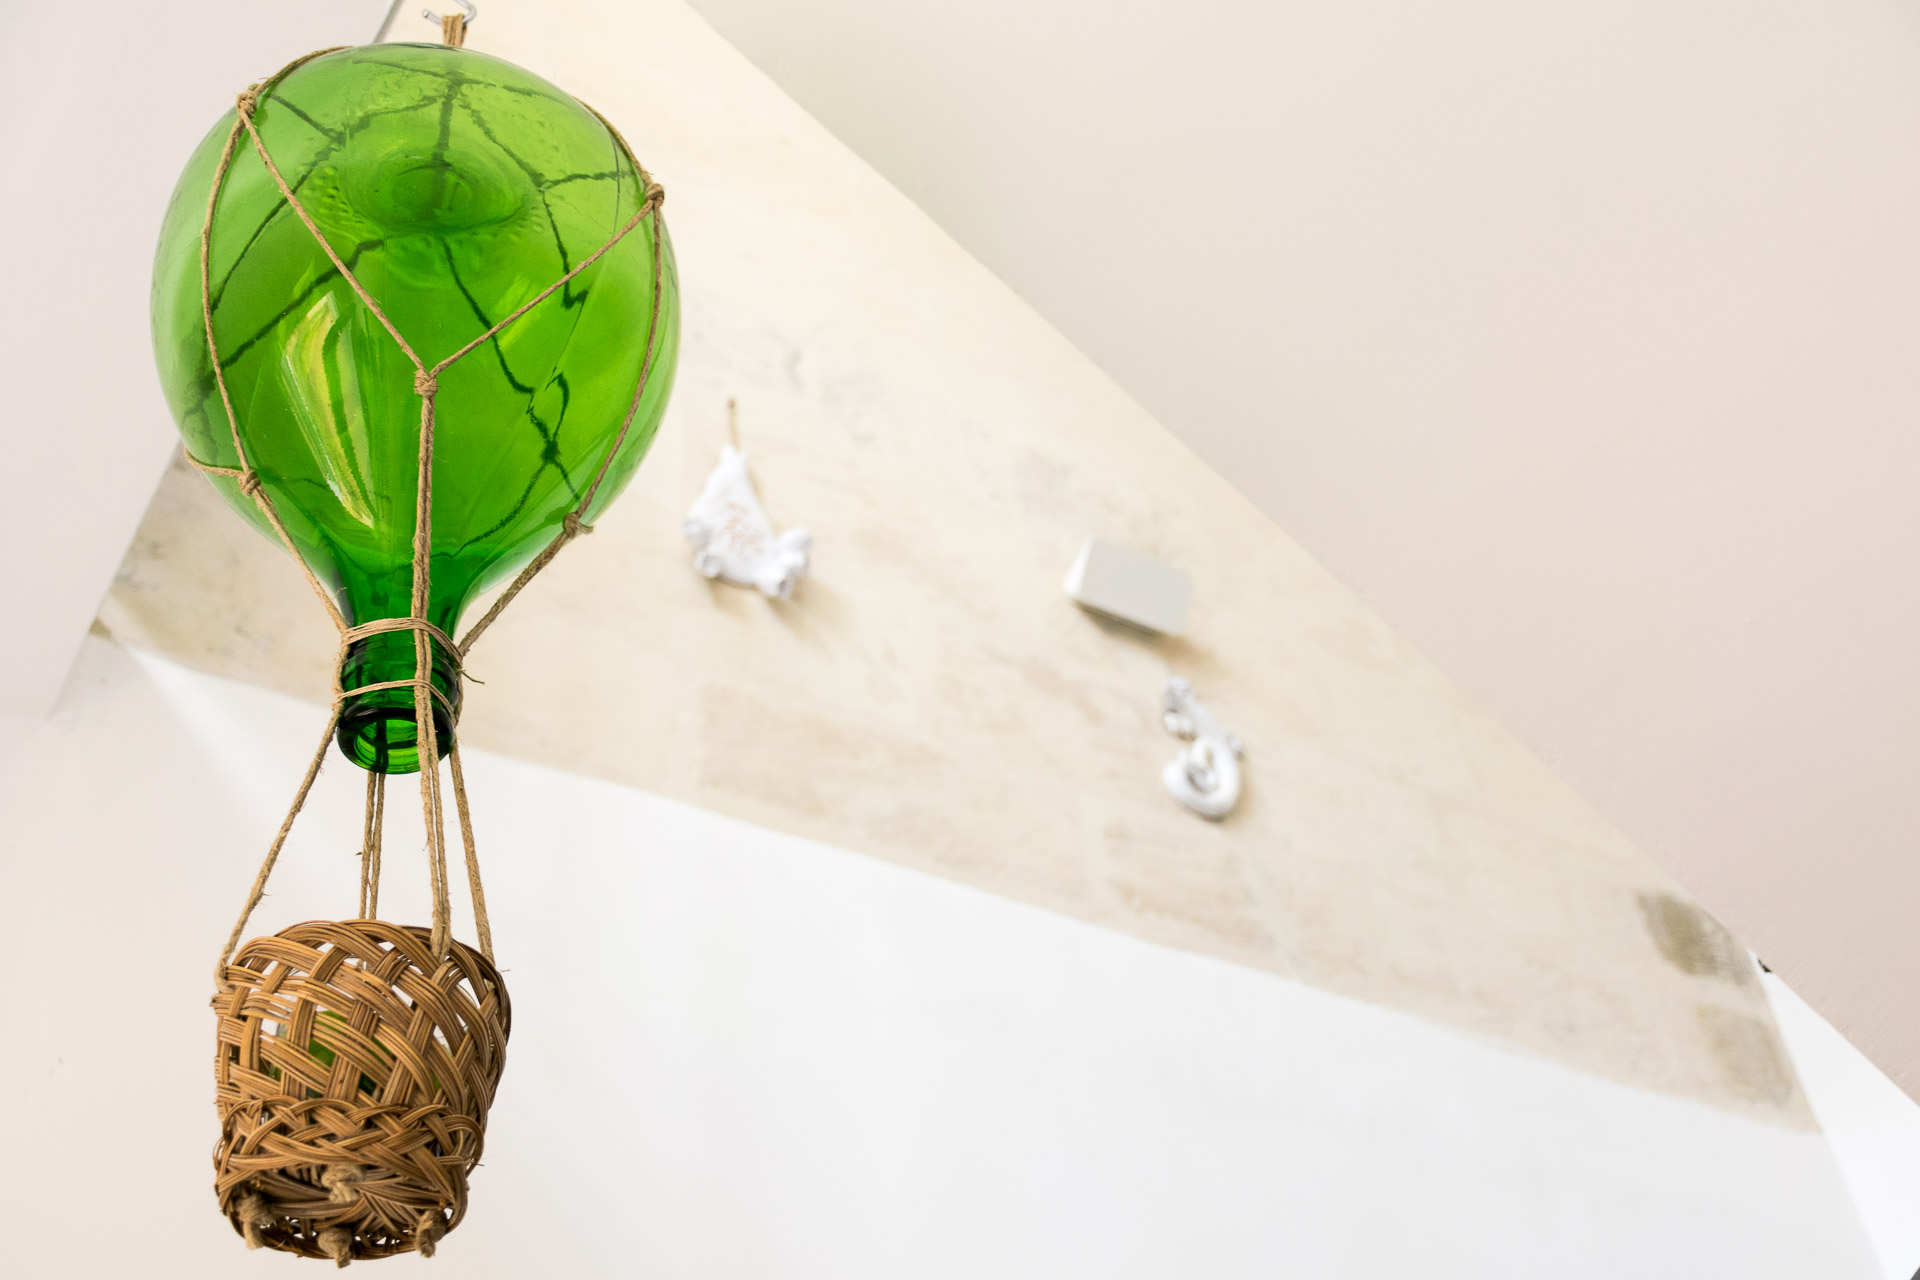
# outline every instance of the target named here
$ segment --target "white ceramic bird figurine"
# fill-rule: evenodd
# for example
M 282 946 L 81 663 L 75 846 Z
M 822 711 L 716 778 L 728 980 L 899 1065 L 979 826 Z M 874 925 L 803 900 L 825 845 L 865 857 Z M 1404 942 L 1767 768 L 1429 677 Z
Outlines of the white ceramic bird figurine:
M 1200 816 L 1217 821 L 1227 816 L 1239 801 L 1242 786 L 1241 759 L 1244 753 L 1239 738 L 1218 723 L 1182 677 L 1168 678 L 1163 691 L 1163 724 L 1169 733 L 1190 743 L 1162 770 L 1163 785 L 1176 800 Z
M 694 565 L 705 577 L 756 588 L 772 599 L 787 599 L 808 569 L 813 536 L 804 528 L 793 528 L 777 535 L 761 504 L 748 471 L 746 453 L 731 445 L 723 446 L 720 459 L 682 523 L 683 532 L 694 549 Z

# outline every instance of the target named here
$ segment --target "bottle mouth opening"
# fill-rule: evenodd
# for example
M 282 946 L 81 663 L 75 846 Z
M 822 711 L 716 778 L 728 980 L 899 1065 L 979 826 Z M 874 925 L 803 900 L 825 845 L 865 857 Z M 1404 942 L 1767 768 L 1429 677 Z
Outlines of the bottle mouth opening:
M 409 697 L 404 706 L 367 705 L 388 694 L 407 695 L 407 690 L 385 690 L 350 701 L 344 709 L 335 739 L 343 754 L 361 768 L 383 774 L 413 774 L 420 770 L 420 736 L 416 710 Z M 444 758 L 451 749 L 454 729 L 451 718 L 436 700 L 432 710 L 438 758 Z
M 335 737 L 341 753 L 361 768 L 388 775 L 416 773 L 421 769 L 420 727 L 417 721 L 415 689 L 409 686 L 373 689 L 357 696 L 352 691 L 369 685 L 415 680 L 415 651 L 412 631 L 398 631 L 367 636 L 350 646 L 340 671 L 340 687 L 347 693 Z M 437 639 L 429 638 L 432 685 L 443 696 L 430 699 L 438 758 L 444 758 L 452 748 L 461 694 L 456 662 Z

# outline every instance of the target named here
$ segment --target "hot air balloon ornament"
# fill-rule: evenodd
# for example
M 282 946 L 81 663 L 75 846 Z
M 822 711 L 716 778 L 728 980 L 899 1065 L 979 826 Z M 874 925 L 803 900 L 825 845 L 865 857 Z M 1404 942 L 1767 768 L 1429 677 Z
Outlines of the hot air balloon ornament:
M 657 186 L 610 123 L 551 84 L 509 63 L 461 48 L 462 22 L 448 18 L 445 45 L 387 44 L 320 51 L 248 89 L 190 159 L 164 221 L 153 277 L 153 333 L 160 373 L 188 455 L 233 506 L 298 560 L 341 636 L 329 723 L 217 964 L 216 1189 L 221 1209 L 250 1245 L 347 1263 L 433 1248 L 463 1218 L 510 1027 L 510 1005 L 493 953 L 458 748 L 464 659 L 474 642 L 525 584 L 617 497 L 649 447 L 667 403 L 678 347 L 677 278 Z M 239 944 L 297 815 L 333 746 L 367 773 L 358 919 L 314 921 Z M 380 830 L 388 775 L 420 773 L 434 914 L 428 927 L 379 920 Z M 477 945 L 451 936 L 442 760 L 463 839 Z M 491 608 L 455 640 L 464 611 L 481 591 L 511 577 Z

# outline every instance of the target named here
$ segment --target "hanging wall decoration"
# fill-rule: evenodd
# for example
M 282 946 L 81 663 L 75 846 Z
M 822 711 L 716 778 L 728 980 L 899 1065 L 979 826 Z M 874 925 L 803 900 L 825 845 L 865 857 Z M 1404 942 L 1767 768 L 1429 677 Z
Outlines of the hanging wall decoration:
M 1190 811 L 1214 821 L 1223 820 L 1239 802 L 1243 786 L 1240 760 L 1245 754 L 1240 740 L 1215 719 L 1184 678 L 1171 675 L 1164 684 L 1162 702 L 1164 728 L 1188 744 L 1162 769 L 1162 781 L 1171 796 Z
M 619 494 L 647 451 L 666 404 L 677 354 L 679 313 L 675 264 L 660 210 L 663 194 L 610 123 L 550 84 L 508 63 L 462 49 L 463 17 L 443 19 L 444 45 L 390 44 L 320 51 L 248 89 L 190 159 L 165 219 L 153 276 L 153 330 L 159 369 L 189 457 L 234 508 L 298 560 L 341 637 L 329 722 L 215 968 L 218 1205 L 247 1243 L 345 1264 L 434 1246 L 463 1219 L 510 1028 L 510 1004 L 494 956 L 457 740 L 466 654 L 511 600 Z M 331 745 L 367 772 L 357 917 L 314 921 L 239 944 Z M 378 918 L 386 778 L 419 772 L 433 917 L 425 927 Z M 442 759 L 460 828 L 475 919 L 475 946 L 451 936 Z M 461 616 L 479 592 L 512 580 L 456 642 Z
M 730 444 L 723 446 L 720 459 L 682 523 L 682 531 L 694 549 L 694 565 L 705 577 L 758 589 L 769 598 L 786 600 L 809 569 L 813 535 L 800 526 L 777 534 L 759 498 L 747 466 L 747 455 L 739 448 L 735 401 L 728 401 Z

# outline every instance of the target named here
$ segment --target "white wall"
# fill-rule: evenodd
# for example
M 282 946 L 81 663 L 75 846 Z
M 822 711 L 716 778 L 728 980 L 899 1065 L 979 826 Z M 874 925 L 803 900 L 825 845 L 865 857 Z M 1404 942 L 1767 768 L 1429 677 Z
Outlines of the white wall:
M 384 0 L 310 0 L 264 4 L 240 0 L 101 0 L 81 6 L 11 0 L 0 6 L 0 155 L 8 175 L 8 198 L 0 203 L 0 242 L 10 246 L 6 304 L 0 307 L 0 371 L 9 390 L 0 438 L 0 575 L 10 607 L 0 634 L 0 711 L 37 716 L 53 703 L 177 439 L 154 372 L 146 317 L 151 263 L 161 217 L 185 158 L 245 85 L 269 75 L 300 51 L 370 40 L 386 7 Z
M 1592 1277 L 1864 1280 L 1877 1272 L 1822 1139 L 1603 1081 L 1412 1019 L 1242 968 L 1168 950 L 828 847 L 617 787 L 477 754 L 469 766 L 501 953 L 515 1003 L 515 1036 L 470 1219 L 432 1265 L 439 1276 L 879 1277 Z M 0 1061 L 0 1216 L 13 1273 L 35 1276 L 235 1276 L 297 1265 L 248 1255 L 214 1212 L 208 1177 L 212 952 L 319 729 L 319 709 L 91 641 L 60 706 L 0 781 L 0 898 L 13 906 L 0 940 L 0 1025 L 11 1028 Z M 358 787 L 336 763 L 299 830 L 260 926 L 348 909 L 354 894 Z M 422 914 L 421 866 L 401 802 L 388 848 L 390 917 Z
M 1920 543 L 1920 238 L 1920 23 L 1905 0 L 1770 5 L 1724 0 L 1271 3 L 1056 0 L 691 0 L 718 29 L 1000 275 L 1669 870 L 1906 1088 L 1920 1097 L 1920 934 L 1910 924 L 1920 886 L 1920 664 L 1913 548 Z
M 1915 1103 L 1773 973 L 1763 978 L 1796 1070 L 1878 1254 L 1886 1280 L 1911 1280 L 1920 1270 L 1920 1104 Z

